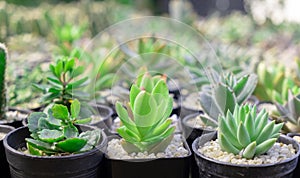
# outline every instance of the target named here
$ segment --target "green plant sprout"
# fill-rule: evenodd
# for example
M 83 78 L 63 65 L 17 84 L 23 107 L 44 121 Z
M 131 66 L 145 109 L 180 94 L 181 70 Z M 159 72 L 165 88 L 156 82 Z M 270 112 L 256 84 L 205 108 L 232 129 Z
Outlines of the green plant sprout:
M 211 86 L 206 87 L 206 89 L 200 92 L 200 103 L 204 112 L 207 115 L 200 115 L 203 122 L 210 126 L 217 127 L 217 122 L 219 115 L 225 115 L 228 110 L 233 112 L 236 104 L 243 104 L 251 95 L 254 90 L 257 83 L 257 76 L 254 74 L 249 74 L 245 75 L 238 79 L 233 73 L 228 73 L 224 75 L 219 75 L 215 70 L 211 70 L 212 77 L 215 83 Z
M 226 116 L 219 116 L 218 121 L 218 142 L 222 150 L 232 153 L 236 155 L 240 154 L 242 157 L 250 159 L 258 155 L 266 153 L 275 143 L 280 135 L 280 131 L 284 123 L 276 124 L 275 125 L 275 121 L 268 122 L 268 113 L 264 110 L 263 110 L 257 114 L 256 107 L 254 106 L 246 105 L 242 106 L 236 105 L 233 113 L 228 110 Z
M 67 154 L 84 152 L 93 149 L 98 143 L 100 139 L 101 135 L 101 131 L 98 129 L 90 131 L 79 133 L 78 128 L 73 124 L 81 124 L 89 122 L 92 118 L 78 119 L 80 110 L 80 102 L 75 99 L 71 105 L 71 112 L 69 112 L 67 107 L 63 105 L 59 104 L 55 104 L 48 112 L 48 114 L 41 112 L 35 112 L 30 115 L 28 119 L 28 127 L 32 138 L 26 138 L 27 146 L 29 153 L 33 155 L 43 156 L 48 155 L 58 155 L 63 153 L 67 153 Z
M 116 111 L 122 122 L 123 126 L 117 129 L 118 133 L 123 137 L 122 147 L 129 153 L 134 152 L 142 152 L 146 151 L 151 152 L 157 152 L 164 151 L 171 141 L 172 139 L 175 128 L 174 126 L 170 126 L 172 121 L 169 119 L 173 106 L 172 107 L 173 100 L 169 93 L 166 83 L 166 76 L 159 76 L 159 75 L 152 77 L 145 69 L 141 69 L 135 83 L 131 86 L 130 93 L 130 102 L 126 105 L 127 111 L 120 102 L 116 102 Z
M 81 91 L 80 89 L 88 84 L 88 77 L 85 77 L 78 79 L 84 72 L 84 66 L 76 66 L 74 58 L 62 57 L 57 60 L 56 64 L 50 64 L 51 76 L 47 77 L 48 85 L 40 85 L 34 84 L 35 87 L 43 92 L 44 96 L 40 99 L 44 102 L 48 104 L 53 102 L 58 104 L 62 104 L 70 108 L 71 103 L 73 99 L 85 100 L 89 98 L 89 94 Z

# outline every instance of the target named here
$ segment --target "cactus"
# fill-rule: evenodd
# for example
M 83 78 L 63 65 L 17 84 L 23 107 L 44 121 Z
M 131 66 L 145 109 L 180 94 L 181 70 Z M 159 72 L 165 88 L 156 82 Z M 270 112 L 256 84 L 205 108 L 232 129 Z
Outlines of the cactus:
M 204 112 L 207 115 L 202 115 L 201 118 L 204 122 L 212 126 L 217 126 L 217 122 L 219 115 L 225 115 L 228 110 L 233 112 L 236 104 L 241 104 L 245 102 L 251 95 L 254 90 L 257 83 L 257 76 L 254 74 L 248 74 L 238 79 L 236 76 L 231 73 L 229 73 L 223 76 L 219 76 L 215 71 L 212 71 L 212 77 L 216 84 L 214 84 L 210 87 L 204 87 L 207 89 L 200 91 L 200 103 Z
M 6 64 L 8 56 L 8 53 L 6 48 L 4 44 L 0 43 L 0 120 L 2 120 L 6 118 L 6 112 L 7 108 L 6 107 L 7 102 L 6 93 L 5 73 L 6 69 Z
M 275 125 L 275 121 L 268 122 L 268 113 L 264 110 L 263 110 L 257 114 L 256 107 L 254 106 L 246 105 L 242 106 L 236 105 L 233 113 L 230 111 L 228 111 L 226 116 L 219 116 L 218 121 L 219 126 L 218 129 L 218 142 L 222 150 L 235 154 L 239 154 L 246 158 L 250 159 L 258 155 L 265 153 L 273 146 L 277 139 L 280 135 L 279 131 L 280 131 L 284 123 L 276 124 Z
M 130 93 L 130 101 L 127 106 L 127 110 L 122 106 L 120 102 L 116 102 L 116 111 L 122 122 L 123 126 L 117 129 L 118 133 L 123 137 L 122 146 L 128 153 L 135 152 L 142 152 L 147 151 L 151 153 L 156 152 L 164 151 L 171 141 L 173 137 L 173 133 L 175 129 L 175 126 L 170 127 L 172 120 L 167 118 L 171 115 L 173 99 L 169 95 L 168 88 L 166 84 L 166 76 L 158 76 L 152 77 L 149 73 L 142 70 L 135 83 L 131 86 Z
M 281 119 L 285 121 L 285 124 L 283 130 L 287 132 L 298 133 L 300 132 L 300 95 L 295 95 L 290 91 L 289 90 L 288 97 L 288 102 L 283 105 L 276 103 L 277 110 L 278 110 L 281 116 Z

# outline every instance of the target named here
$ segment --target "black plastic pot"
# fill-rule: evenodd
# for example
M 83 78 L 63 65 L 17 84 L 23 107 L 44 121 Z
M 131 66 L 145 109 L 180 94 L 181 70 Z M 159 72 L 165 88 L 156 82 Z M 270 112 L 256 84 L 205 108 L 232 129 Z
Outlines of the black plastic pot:
M 124 160 L 112 159 L 105 155 L 106 160 L 108 173 L 107 177 L 110 178 L 168 178 L 166 177 L 175 178 L 189 178 L 189 164 L 191 156 L 191 152 L 186 142 L 184 140 L 184 144 L 189 153 L 188 157 L 176 158 L 170 158 L 148 159 L 142 159 Z M 108 139 L 117 138 L 119 137 L 114 136 Z
M 184 137 L 185 137 L 190 149 L 192 150 L 192 144 L 196 138 L 197 138 L 203 134 L 208 133 L 216 131 L 211 129 L 197 128 L 193 127 L 188 124 L 187 125 L 187 121 L 196 117 L 200 114 L 198 113 L 193 113 L 195 114 L 191 114 L 182 119 L 181 123 Z M 191 172 L 192 178 L 199 178 L 198 169 L 198 167 L 194 158 L 194 156 L 191 160 Z M 193 152 L 192 154 L 194 154 Z
M 5 151 L 3 143 L 3 139 L 1 140 L 0 141 L 0 163 L 1 177 L 4 178 L 9 178 L 10 176 L 9 166 L 6 159 Z M 0 132 L 8 134 L 6 133 L 8 133 L 13 130 L 14 130 L 14 128 L 10 126 L 4 125 L 0 125 Z
M 299 156 L 298 158 L 298 162 L 297 166 L 294 171 L 293 174 L 293 178 L 299 178 L 300 176 L 300 167 Z M 300 138 L 300 133 L 289 133 L 286 135 L 292 138 L 295 136 L 299 136 Z
M 299 153 L 299 145 L 292 139 L 284 135 L 282 135 L 278 138 L 278 142 L 281 142 L 287 144 L 292 144 L 294 148 L 295 148 L 297 152 L 293 157 L 279 163 L 273 164 L 251 165 L 245 165 L 240 164 L 240 165 L 229 163 L 223 162 L 209 158 L 198 152 L 198 148 L 203 145 L 210 140 L 214 140 L 218 137 L 216 133 L 210 133 L 201 136 L 195 140 L 192 146 L 197 164 L 199 167 L 199 176 L 202 178 L 212 178 L 210 177 L 219 178 L 239 178 L 243 177 L 250 178 L 292 178 L 293 171 L 296 167 L 298 159 Z
M 26 145 L 25 138 L 30 138 L 30 133 L 27 127 L 21 127 L 8 134 L 4 141 L 4 145 L 8 162 L 10 166 L 10 171 L 12 178 L 92 178 L 101 177 L 99 170 L 101 169 L 100 165 L 104 155 L 102 151 L 104 151 L 107 144 L 107 139 L 105 134 L 103 131 L 99 145 L 94 149 L 83 153 L 65 156 L 37 156 L 29 155 L 19 151 L 18 150 Z M 79 125 L 78 127 L 79 131 L 83 131 L 95 129 L 95 127 L 84 125 Z
M 18 128 L 23 126 L 23 124 L 22 123 L 24 119 L 19 119 L 15 118 L 17 119 L 9 121 L 7 120 L 0 120 L 0 124 L 2 125 L 6 125 L 11 126 L 15 128 Z M 15 108 L 11 107 L 9 107 L 8 110 L 11 111 L 16 111 L 22 114 L 24 114 L 28 115 L 32 112 L 30 110 L 22 109 Z
M 91 124 L 93 126 L 103 129 L 106 134 L 109 134 L 112 126 L 113 121 L 112 117 L 113 113 L 113 110 L 109 107 L 105 105 L 99 104 L 91 104 L 92 107 L 96 110 L 96 114 L 99 114 L 102 118 L 102 120 Z

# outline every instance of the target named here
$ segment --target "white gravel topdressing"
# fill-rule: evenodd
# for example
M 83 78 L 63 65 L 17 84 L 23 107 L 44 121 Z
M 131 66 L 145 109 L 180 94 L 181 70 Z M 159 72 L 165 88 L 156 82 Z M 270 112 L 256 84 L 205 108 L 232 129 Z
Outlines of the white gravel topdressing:
M 186 122 L 187 125 L 193 128 L 201 128 L 213 130 L 214 128 L 212 126 L 208 126 L 201 120 L 199 115 L 193 118 L 189 118 Z
M 206 143 L 201 147 L 197 150 L 201 153 L 210 158 L 220 161 L 228 163 L 239 164 L 260 165 L 261 164 L 272 164 L 284 161 L 285 160 L 292 157 L 296 154 L 296 151 L 291 144 L 287 145 L 282 143 L 278 143 L 276 142 L 272 148 L 266 153 L 262 155 L 256 156 L 252 159 L 249 159 L 243 158 L 239 155 L 234 155 L 234 154 L 223 151 L 221 149 L 217 141 L 218 140 L 214 141 L 211 141 Z
M 120 159 L 124 160 L 129 159 L 149 159 L 162 158 L 166 158 L 185 157 L 189 155 L 189 151 L 184 147 L 184 144 L 182 140 L 182 136 L 179 134 L 175 134 L 173 139 L 170 144 L 166 149 L 165 152 L 158 153 L 154 154 L 154 153 L 149 154 L 146 152 L 133 153 L 129 154 L 124 150 L 121 144 L 121 139 L 112 139 L 112 140 L 108 142 L 107 153 L 108 157 L 114 159 Z
M 10 111 L 6 112 L 6 120 L 10 121 L 14 121 L 15 120 L 20 121 L 26 118 L 27 118 L 28 114 L 24 114 L 18 111 Z

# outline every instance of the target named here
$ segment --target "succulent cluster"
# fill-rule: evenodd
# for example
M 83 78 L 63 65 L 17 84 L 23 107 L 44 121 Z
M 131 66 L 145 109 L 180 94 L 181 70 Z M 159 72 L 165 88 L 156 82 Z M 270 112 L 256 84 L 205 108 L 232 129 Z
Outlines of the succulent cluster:
M 64 57 L 60 57 L 57 61 L 55 65 L 50 65 L 51 76 L 47 77 L 48 85 L 34 85 L 37 89 L 41 90 L 45 95 L 41 98 L 42 102 L 49 103 L 54 102 L 58 104 L 63 104 L 69 108 L 72 100 L 75 99 L 84 100 L 90 96 L 86 93 L 78 90 L 88 84 L 88 77 L 78 79 L 78 77 L 82 75 L 85 69 L 81 66 L 76 67 L 75 60 L 74 58 Z
M 288 96 L 288 101 L 283 105 L 276 103 L 277 110 L 278 110 L 281 116 L 281 120 L 282 118 L 285 122 L 285 124 L 283 130 L 289 132 L 295 133 L 299 133 L 300 131 L 300 95 L 293 95 L 291 91 L 289 91 Z
M 298 94 L 300 93 L 300 89 L 295 83 L 292 78 L 286 75 L 284 66 L 280 65 L 266 67 L 265 63 L 260 63 L 257 68 L 258 79 L 258 83 L 257 87 L 254 92 L 258 99 L 265 101 L 278 102 L 276 103 L 284 104 L 288 99 L 288 90 L 291 90 L 293 94 Z
M 130 102 L 126 105 L 127 111 L 120 102 L 116 102 L 116 111 L 122 122 L 123 126 L 117 129 L 118 133 L 124 138 L 122 145 L 127 152 L 142 152 L 146 151 L 151 152 L 158 152 L 166 149 L 173 137 L 174 127 L 170 126 L 172 121 L 168 119 L 171 113 L 173 100 L 169 95 L 168 88 L 166 84 L 166 76 L 156 76 L 152 77 L 147 71 L 141 69 L 140 73 L 135 82 L 131 87 L 130 92 Z
M 71 112 L 69 113 L 68 109 L 65 105 L 55 104 L 48 112 L 48 114 L 41 112 L 36 112 L 31 114 L 28 119 L 28 127 L 32 138 L 26 138 L 27 147 L 31 155 L 37 155 L 41 156 L 46 155 L 57 155 L 63 153 L 77 153 L 87 151 L 94 148 L 98 143 L 100 139 L 101 135 L 101 131 L 98 129 L 90 131 L 79 133 L 78 128 L 73 124 L 80 124 L 89 122 L 91 119 L 89 118 L 79 119 L 80 106 L 80 102 L 78 100 L 74 100 L 71 105 Z
M 8 54 L 7 55 L 7 50 L 4 44 L 0 43 L 0 120 L 3 119 L 5 119 L 6 107 L 6 90 L 5 75 L 6 65 Z
M 228 110 L 231 112 L 233 112 L 236 104 L 241 104 L 245 102 L 251 95 L 254 90 L 257 83 L 257 78 L 255 74 L 249 74 L 245 75 L 238 79 L 234 74 L 230 73 L 223 76 L 218 75 L 216 71 L 212 70 L 211 76 L 214 81 L 212 86 L 202 87 L 202 92 L 200 92 L 200 103 L 206 115 L 201 116 L 201 119 L 206 123 L 216 127 L 217 126 L 217 122 L 219 115 L 224 116 Z
M 254 106 L 246 105 L 242 106 L 236 105 L 233 113 L 230 111 L 228 111 L 226 116 L 220 116 L 218 119 L 219 128 L 218 126 L 218 142 L 223 150 L 235 154 L 239 154 L 246 158 L 253 158 L 254 156 L 262 154 L 266 152 L 273 146 L 277 139 L 280 135 L 280 131 L 284 123 L 276 124 L 275 125 L 275 121 L 268 122 L 268 113 L 264 110 L 263 110 L 257 114 L 256 107 Z

